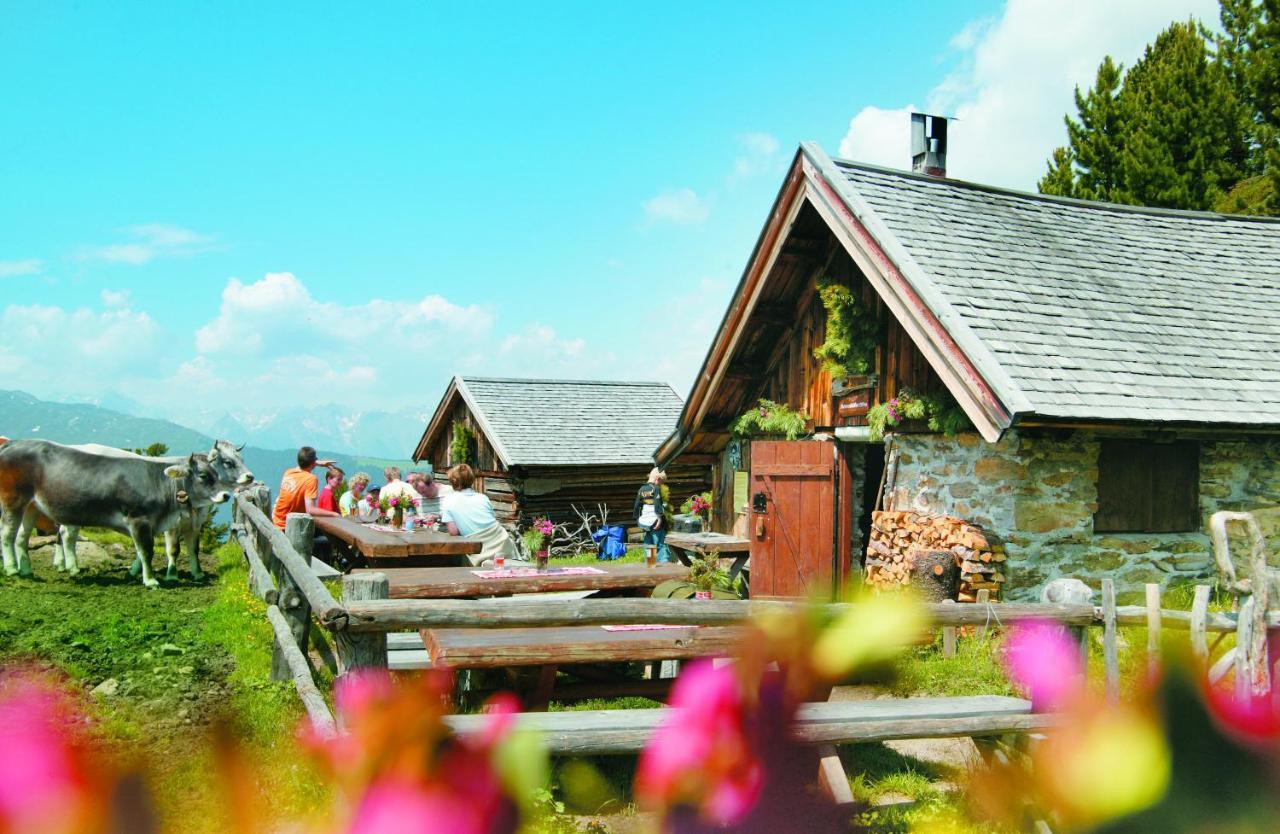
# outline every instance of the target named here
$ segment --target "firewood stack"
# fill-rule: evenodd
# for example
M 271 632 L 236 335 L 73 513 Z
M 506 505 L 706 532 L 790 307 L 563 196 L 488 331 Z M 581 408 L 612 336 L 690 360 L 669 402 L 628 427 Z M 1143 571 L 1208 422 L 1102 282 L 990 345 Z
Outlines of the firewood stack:
M 872 527 L 865 565 L 865 581 L 869 586 L 886 589 L 908 585 L 916 562 L 923 554 L 950 551 L 961 574 L 957 599 L 961 602 L 975 602 L 978 590 L 988 590 L 993 600 L 1005 579 L 1000 566 L 1006 560 L 1003 544 L 976 526 L 954 517 L 909 511 L 877 511 L 872 514 Z

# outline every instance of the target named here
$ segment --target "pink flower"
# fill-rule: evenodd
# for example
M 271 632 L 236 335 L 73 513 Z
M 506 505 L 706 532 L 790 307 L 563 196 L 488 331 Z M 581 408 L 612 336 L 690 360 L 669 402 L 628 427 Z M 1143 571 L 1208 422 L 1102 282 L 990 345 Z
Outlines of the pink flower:
M 490 829 L 486 809 L 473 802 L 467 794 L 453 791 L 445 784 L 422 784 L 392 777 L 372 785 L 360 803 L 347 834 L 486 834 Z
M 1251 693 L 1239 699 L 1229 686 L 1207 686 L 1206 699 L 1210 714 L 1226 733 L 1245 744 L 1273 749 L 1280 740 L 1280 703 L 1271 695 L 1255 695 Z
M 379 704 L 390 698 L 394 692 L 394 685 L 390 673 L 383 669 L 359 668 L 338 678 L 334 686 L 334 702 L 339 714 L 347 721 L 358 720 Z
M 95 801 L 87 763 L 79 746 L 75 711 L 69 701 L 50 684 L 34 677 L 16 676 L 0 682 L 0 795 L 0 832 L 67 832 L 80 830 Z
M 1084 673 L 1079 649 L 1064 628 L 1050 621 L 1031 621 L 1014 626 L 1004 648 L 1004 664 L 1013 681 L 1030 694 L 1034 709 L 1043 711 L 1061 708 L 1078 694 Z
M 394 496 L 388 500 L 389 506 L 394 508 L 398 506 L 398 498 Z
M 704 816 L 720 825 L 731 825 L 742 819 L 757 801 L 762 785 L 762 771 L 748 741 L 745 728 L 745 710 L 738 680 L 732 667 L 715 667 L 708 661 L 691 664 L 674 684 L 667 716 L 641 755 L 636 778 L 636 796 L 641 802 L 653 806 L 699 805 Z

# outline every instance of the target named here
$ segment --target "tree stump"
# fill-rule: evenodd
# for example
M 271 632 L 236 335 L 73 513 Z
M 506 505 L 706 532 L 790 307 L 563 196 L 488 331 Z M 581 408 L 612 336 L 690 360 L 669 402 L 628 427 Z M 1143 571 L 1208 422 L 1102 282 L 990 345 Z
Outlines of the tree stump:
M 932 603 L 955 599 L 959 591 L 960 571 L 954 554 L 949 550 L 921 550 L 915 551 L 911 569 L 910 585 L 918 592 L 924 601 Z

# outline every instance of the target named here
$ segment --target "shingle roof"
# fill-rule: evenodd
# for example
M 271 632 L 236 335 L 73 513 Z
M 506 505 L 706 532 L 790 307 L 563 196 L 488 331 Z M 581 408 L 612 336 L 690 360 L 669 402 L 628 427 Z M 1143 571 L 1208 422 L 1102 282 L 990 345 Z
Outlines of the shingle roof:
M 630 464 L 652 463 L 654 450 L 671 431 L 682 409 L 682 399 L 666 383 L 508 379 L 458 377 L 458 388 L 508 466 Z
M 895 245 L 885 249 L 916 288 L 950 332 L 989 352 L 1000 378 L 990 381 L 1003 401 L 1021 405 L 1015 410 L 1052 418 L 1280 425 L 1280 222 L 1203 213 L 1151 210 L 1050 198 L 835 161 L 845 199 L 884 246 L 886 231 Z

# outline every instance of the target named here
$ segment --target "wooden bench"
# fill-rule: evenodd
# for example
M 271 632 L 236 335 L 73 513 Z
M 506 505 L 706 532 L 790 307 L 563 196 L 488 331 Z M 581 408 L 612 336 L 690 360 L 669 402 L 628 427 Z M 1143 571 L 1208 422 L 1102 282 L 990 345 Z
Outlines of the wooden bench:
M 819 745 L 883 741 L 896 739 L 995 736 L 1039 731 L 1053 724 L 1054 715 L 1033 713 L 1030 701 L 1005 696 L 977 696 L 938 698 L 905 698 L 809 703 L 800 707 L 795 734 L 804 742 Z M 518 714 L 515 719 L 517 727 L 539 731 L 549 751 L 558 755 L 636 754 L 649 740 L 665 712 L 661 709 L 622 709 Z M 475 732 L 489 719 L 483 715 L 452 715 L 445 720 L 458 732 Z
M 617 631 L 598 626 L 570 626 L 566 627 L 486 629 L 426 629 L 419 634 L 388 634 L 388 668 L 396 672 L 446 665 L 459 670 L 504 670 L 535 669 L 537 674 L 518 685 L 513 673 L 506 685 L 521 689 L 530 709 L 545 709 L 549 701 L 630 695 L 664 698 L 673 679 L 660 677 L 659 662 L 731 655 L 742 631 L 734 627 L 686 627 Z M 619 675 L 617 664 L 650 663 L 650 678 L 640 680 Z M 556 675 L 566 665 L 580 683 L 557 682 Z M 467 675 L 465 687 L 471 697 L 483 694 L 484 688 L 472 685 Z

